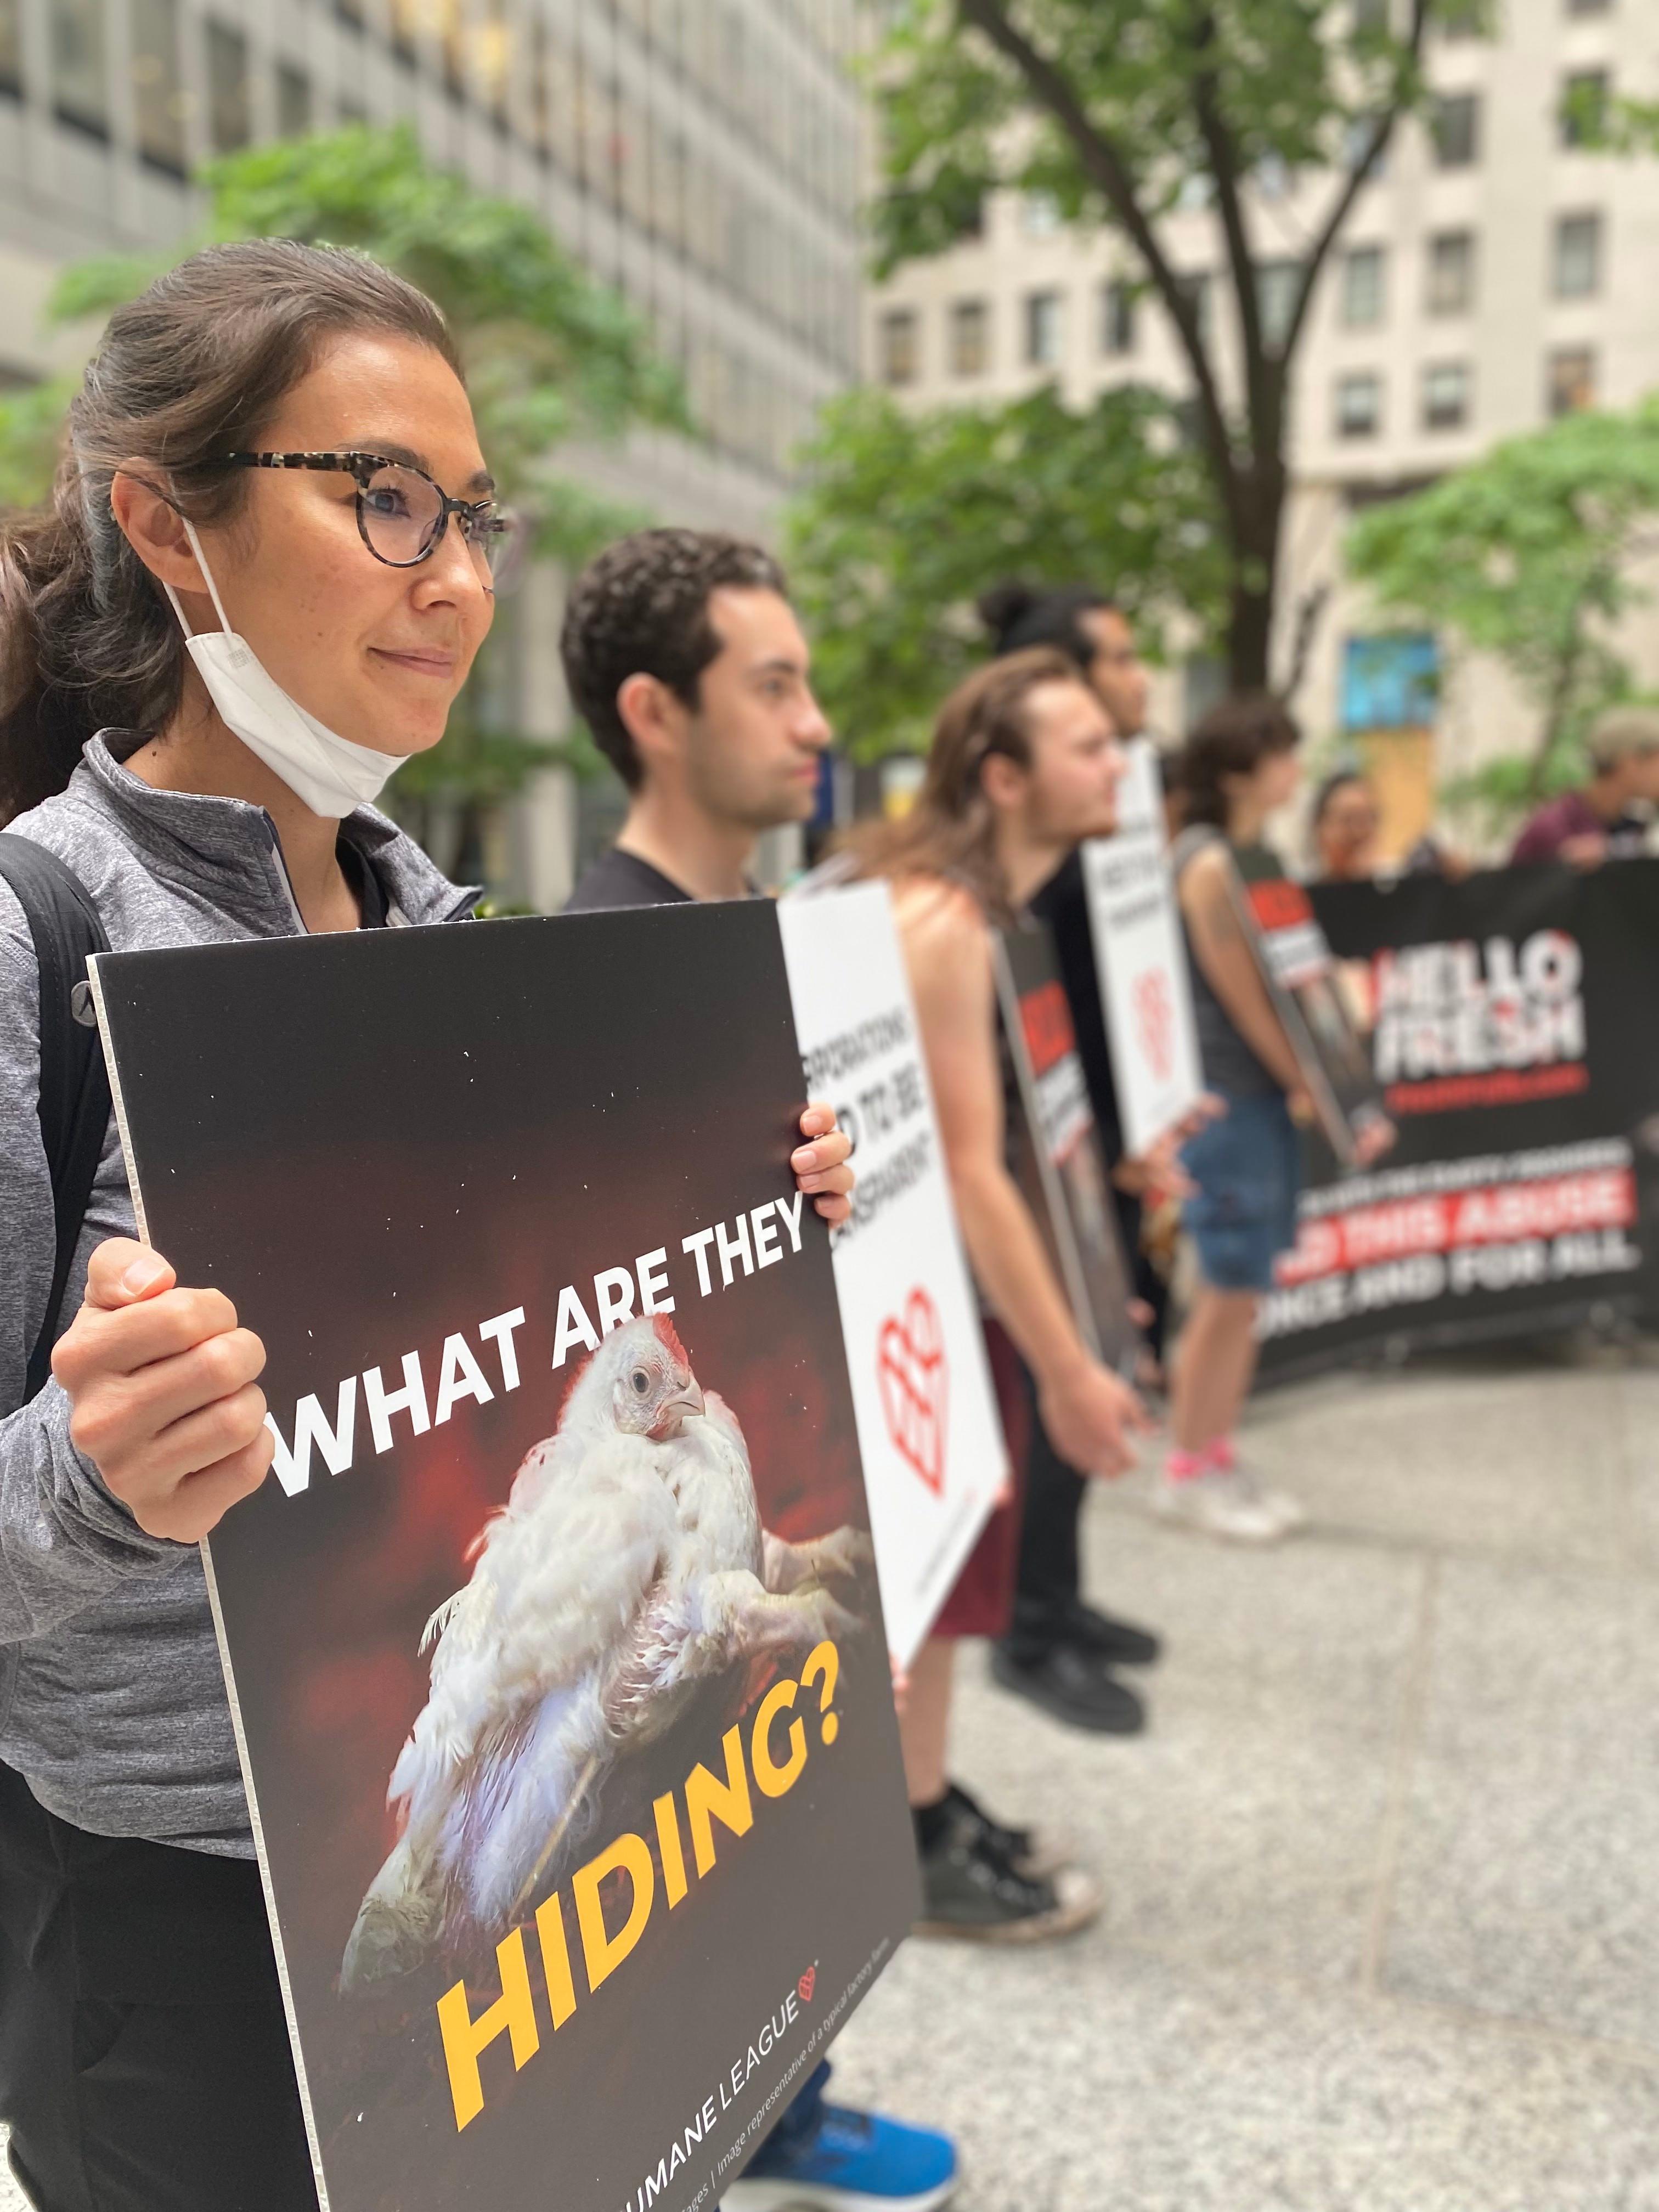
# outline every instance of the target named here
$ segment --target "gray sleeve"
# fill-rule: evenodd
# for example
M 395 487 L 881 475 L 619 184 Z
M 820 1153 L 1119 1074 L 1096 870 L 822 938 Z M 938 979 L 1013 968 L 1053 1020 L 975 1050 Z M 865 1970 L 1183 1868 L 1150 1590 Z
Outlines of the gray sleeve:
M 39 1127 L 39 979 L 27 922 L 10 888 L 0 883 L 0 1222 L 4 1223 L 4 1262 L 0 1267 L 0 1407 L 17 1408 L 0 1421 L 0 1646 L 38 1636 L 104 1598 L 130 1576 L 175 1565 L 184 1547 L 143 1534 L 70 1440 L 68 1400 L 54 1381 L 27 1405 L 21 1405 L 28 1358 L 49 1299 L 56 1240 L 50 1176 Z M 64 1301 L 78 1300 L 82 1269 L 78 1261 Z

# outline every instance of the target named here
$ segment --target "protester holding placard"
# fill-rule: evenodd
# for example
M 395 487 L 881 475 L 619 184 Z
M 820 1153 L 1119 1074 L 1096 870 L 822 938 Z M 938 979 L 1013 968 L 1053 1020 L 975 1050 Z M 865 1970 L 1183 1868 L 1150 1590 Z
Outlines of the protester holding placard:
M 981 1294 L 1035 1379 L 1036 1409 L 1059 1455 L 1093 1475 L 1115 1475 L 1133 1462 L 1133 1435 L 1146 1421 L 1135 1395 L 1087 1350 L 1038 1228 L 1011 1171 L 1006 1143 L 1012 1073 L 998 1038 L 993 932 L 1014 919 L 1081 838 L 1109 831 L 1121 761 L 1110 720 L 1067 654 L 1039 647 L 1000 659 L 961 684 L 941 708 L 916 804 L 902 820 L 872 830 L 854 848 L 863 869 L 891 880 L 965 1245 Z M 905 1745 L 932 1921 L 942 1930 L 1009 1941 L 1079 1924 L 1098 1905 L 1078 1883 L 1041 1872 L 1029 1836 L 988 1821 L 948 1777 L 947 1752 L 956 1637 L 1006 1635 L 1012 1622 L 1020 1516 L 1012 1508 L 994 1520 L 913 1671 Z
M 1258 1306 L 1272 1284 L 1274 1257 L 1296 1243 L 1300 1144 L 1291 1104 L 1303 1095 L 1302 1068 L 1251 951 L 1233 890 L 1237 873 L 1275 877 L 1284 872 L 1261 838 L 1267 818 L 1295 793 L 1300 731 L 1279 702 L 1264 696 L 1231 699 L 1213 708 L 1194 729 L 1182 762 L 1185 827 L 1174 847 L 1178 895 L 1191 955 L 1194 1000 L 1207 1087 L 1224 1101 L 1227 1113 L 1189 1141 L 1183 1159 L 1196 1189 L 1184 1216 L 1196 1248 L 1200 1280 L 1177 1348 L 1171 1399 L 1171 1445 L 1156 1493 L 1158 1508 L 1176 1523 L 1239 1541 L 1273 1542 L 1301 1523 L 1297 1501 L 1264 1487 L 1238 1459 L 1234 1433 L 1255 1373 Z
M 811 815 L 820 758 L 832 734 L 810 688 L 810 655 L 777 562 L 759 546 L 719 533 L 665 528 L 641 531 L 604 550 L 574 581 L 560 641 L 569 695 L 629 793 L 629 811 L 615 846 L 590 866 L 567 905 L 571 913 L 757 896 L 750 872 L 760 833 Z M 827 2103 L 828 2063 L 820 2064 L 724 2201 L 730 2207 L 784 2202 L 848 2212 L 902 2205 L 909 2212 L 944 2201 L 957 2180 L 956 2149 L 946 2136 Z
M 1159 1641 L 1150 1631 L 1085 1603 L 1081 1586 L 1080 1523 L 1086 1479 L 1056 1455 L 1041 1424 L 1034 1422 L 1013 1626 L 994 1661 L 997 1680 L 1071 1724 L 1110 1733 L 1131 1733 L 1144 1724 L 1144 1710 L 1135 1692 L 1111 1672 L 1113 1665 L 1146 1665 L 1159 1656 Z M 1136 1290 L 1155 1322 L 1167 1300 L 1167 1291 L 1140 1253 L 1142 1175 L 1126 1158 L 1116 1085 L 1109 1047 L 1079 846 L 1069 852 L 1029 903 L 1052 933 L 1124 1243 L 1134 1272 Z M 1085 586 L 1050 591 L 1011 580 L 986 592 L 977 605 L 999 656 L 1042 645 L 1066 652 L 1086 678 L 1121 739 L 1135 737 L 1145 725 L 1148 679 L 1127 619 L 1109 598 Z
M 69 1202 L 60 1046 L 70 1012 L 48 992 L 36 952 L 97 923 L 117 951 L 460 920 L 472 906 L 369 801 L 405 758 L 434 746 L 492 617 L 495 557 L 507 543 L 448 328 L 422 293 L 355 253 L 270 240 L 218 246 L 189 258 L 112 317 L 70 412 L 70 446 L 50 507 L 0 527 L 0 811 L 15 831 L 0 895 L 0 1183 L 11 1234 L 0 1313 L 0 2100 L 14 2166 L 40 2211 L 296 2212 L 317 2194 L 198 1540 L 265 1479 L 275 1447 L 258 1383 L 265 1352 L 223 1290 L 179 1285 L 164 1256 L 138 1241 L 120 1147 L 88 1066 L 96 1170 L 88 1200 Z M 847 1141 L 817 1109 L 793 1164 L 826 1219 L 846 1217 Z M 53 1378 L 33 1390 L 29 1370 L 54 1341 Z M 328 1224 L 317 1224 L 317 1267 L 330 1266 Z

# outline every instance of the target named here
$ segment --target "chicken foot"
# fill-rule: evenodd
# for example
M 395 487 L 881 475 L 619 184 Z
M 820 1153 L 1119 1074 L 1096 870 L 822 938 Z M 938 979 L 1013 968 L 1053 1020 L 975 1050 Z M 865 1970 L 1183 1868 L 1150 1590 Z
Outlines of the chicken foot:
M 767 1590 L 779 1594 L 794 1593 L 805 1582 L 850 1577 L 874 1565 L 874 1549 L 868 1534 L 845 1524 L 828 1534 L 793 1545 L 769 1532 L 762 1532 L 764 1551 L 763 1577 Z

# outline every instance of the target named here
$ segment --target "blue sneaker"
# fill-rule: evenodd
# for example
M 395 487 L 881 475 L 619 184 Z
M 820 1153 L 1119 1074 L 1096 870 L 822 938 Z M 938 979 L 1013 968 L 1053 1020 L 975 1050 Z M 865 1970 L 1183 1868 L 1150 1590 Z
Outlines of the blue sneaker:
M 830 2069 L 819 2067 L 738 2179 L 724 2192 L 725 2212 L 784 2212 L 784 2208 L 809 2207 L 815 2212 L 932 2212 L 951 2195 L 958 2180 L 956 2146 L 942 2133 L 825 2103 L 823 2094 Z

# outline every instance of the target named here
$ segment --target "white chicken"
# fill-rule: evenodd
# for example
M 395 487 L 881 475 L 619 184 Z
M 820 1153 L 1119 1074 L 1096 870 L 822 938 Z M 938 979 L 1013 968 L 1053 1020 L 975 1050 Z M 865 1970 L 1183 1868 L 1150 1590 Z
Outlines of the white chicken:
M 470 1581 L 431 1616 L 421 1643 L 433 1647 L 429 1696 L 392 1771 L 387 1801 L 402 1812 L 402 1835 L 365 1896 L 343 1959 L 344 1990 L 404 1973 L 464 1933 L 497 1936 L 527 1909 L 531 1888 L 584 1832 L 584 1814 L 610 1762 L 660 1737 L 701 1682 L 760 1653 L 802 1650 L 861 1626 L 817 1578 L 854 1574 L 872 1559 L 867 1535 L 848 1528 L 797 1547 L 762 1531 L 744 1437 L 730 1408 L 700 1388 L 671 1321 L 661 1316 L 629 1322 L 607 1338 L 568 1391 L 556 1435 L 533 1446 L 517 1472 L 507 1505 L 490 1517 L 467 1554 L 477 1560 Z

